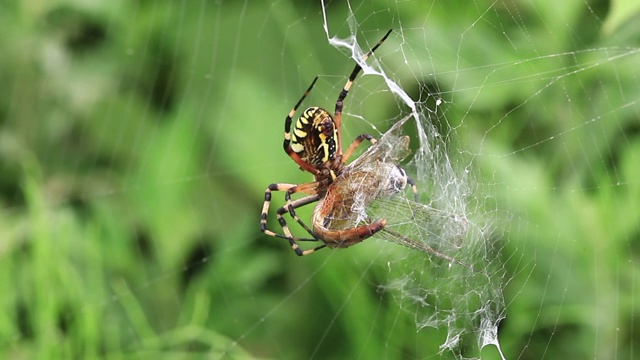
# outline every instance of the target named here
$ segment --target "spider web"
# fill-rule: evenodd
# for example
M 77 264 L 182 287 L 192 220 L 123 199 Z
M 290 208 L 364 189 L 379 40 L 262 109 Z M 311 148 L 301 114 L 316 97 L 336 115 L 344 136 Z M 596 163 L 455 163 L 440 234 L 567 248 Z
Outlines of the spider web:
M 433 2 L 408 0 L 330 2 L 250 1 L 114 1 L 58 0 L 36 4 L 5 0 L 0 9 L 0 76 L 6 92 L 0 100 L 0 288 L 1 292 L 0 358 L 199 357 L 234 359 L 274 358 L 453 359 L 636 358 L 638 343 L 638 289 L 640 109 L 638 5 L 629 1 L 509 1 Z M 399 163 L 417 183 L 420 201 L 414 202 L 410 190 L 358 207 L 360 219 L 386 218 L 389 226 L 380 235 L 348 249 L 324 250 L 303 258 L 295 257 L 286 241 L 263 236 L 257 227 L 265 187 L 271 182 L 302 183 L 312 180 L 281 151 L 283 119 L 316 74 L 319 82 L 302 106 L 321 106 L 330 111 L 356 61 L 364 67 L 344 103 L 344 146 L 361 133 L 373 134 L 390 159 L 381 169 L 395 161 L 402 136 L 409 136 L 410 154 Z M 394 32 L 366 63 L 360 60 L 389 28 Z M 313 206 L 297 211 L 308 225 Z M 296 236 L 306 234 L 287 218 Z M 278 223 L 271 213 L 268 225 L 275 231 Z M 272 211 L 283 203 L 274 195 Z M 353 159 L 369 150 L 363 144 Z
M 426 94 L 427 99 L 413 100 L 392 76 L 387 75 L 378 62 L 372 66 L 361 62 L 365 74 L 383 77 L 386 88 L 405 105 L 410 115 L 396 122 L 372 149 L 377 157 L 394 161 L 398 157 L 393 154 L 403 149 L 398 136 L 402 128 L 413 127 L 418 143 L 413 156 L 407 166 L 416 177 L 417 186 L 423 193 L 427 204 L 415 204 L 405 199 L 380 199 L 361 211 L 368 213 L 363 218 L 386 218 L 389 224 L 378 237 L 412 248 L 403 255 L 396 254 L 387 260 L 389 272 L 385 283 L 380 286 L 380 290 L 390 292 L 403 307 L 413 309 L 418 331 L 425 328 L 446 329 L 446 337 L 439 347 L 439 353 L 449 352 L 457 357 L 477 355 L 484 346 L 492 344 L 501 352 L 497 337 L 499 321 L 505 316 L 502 292 L 504 270 L 501 264 L 499 245 L 493 244 L 490 221 L 482 209 L 473 207 L 474 189 L 469 175 L 472 164 L 462 156 L 464 167 L 454 165 L 447 146 L 455 141 L 454 132 L 449 132 L 446 141 L 434 124 L 442 115 L 439 107 L 443 102 L 439 94 Z M 339 47 L 346 47 L 356 61 L 363 58 L 364 52 L 357 44 L 358 22 L 351 6 L 346 22 L 352 35 L 345 40 L 331 36 L 326 10 L 323 5 L 324 29 L 330 44 Z M 356 167 L 361 168 L 369 161 L 367 151 L 363 157 L 353 161 Z M 356 191 L 355 198 L 371 192 L 367 187 Z M 373 164 L 374 170 L 383 171 L 382 166 Z M 411 61 L 405 60 L 407 66 L 412 67 Z M 447 119 L 439 119 L 446 124 Z

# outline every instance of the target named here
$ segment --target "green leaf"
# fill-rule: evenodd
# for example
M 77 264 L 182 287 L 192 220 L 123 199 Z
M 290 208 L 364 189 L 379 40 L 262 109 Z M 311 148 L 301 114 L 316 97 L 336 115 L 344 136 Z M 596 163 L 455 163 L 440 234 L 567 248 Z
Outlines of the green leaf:
M 623 24 L 634 16 L 640 14 L 640 1 L 628 0 L 611 0 L 611 10 L 605 21 L 602 29 L 604 34 L 611 34 Z

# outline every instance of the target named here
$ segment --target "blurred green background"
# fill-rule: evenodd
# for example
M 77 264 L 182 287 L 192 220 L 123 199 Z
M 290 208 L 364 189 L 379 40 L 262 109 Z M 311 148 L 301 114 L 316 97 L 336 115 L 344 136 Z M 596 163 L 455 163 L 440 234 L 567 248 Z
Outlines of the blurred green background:
M 349 53 L 329 45 L 324 33 L 321 3 L 305 1 L 22 1 L 4 0 L 0 8 L 0 230 L 0 359 L 138 358 L 409 359 L 437 357 L 438 346 L 445 340 L 446 329 L 416 331 L 415 312 L 377 287 L 384 284 L 386 244 L 374 242 L 341 251 L 325 251 L 298 259 L 284 241 L 264 236 L 258 227 L 264 189 L 269 183 L 310 181 L 281 150 L 284 117 L 315 75 L 322 77 L 306 105 L 318 104 L 330 109 L 353 64 Z M 451 155 L 470 165 L 477 182 L 474 209 L 492 220 L 505 269 L 506 318 L 499 327 L 503 351 L 509 359 L 638 359 L 640 319 L 640 167 L 640 14 L 633 1 L 573 1 L 444 1 L 351 1 L 359 44 L 367 49 L 390 28 L 396 29 L 375 57 L 415 100 L 433 93 L 445 100 L 434 125 L 451 138 Z M 370 129 L 360 116 L 384 130 L 403 109 L 378 77 L 360 77 L 346 103 L 345 140 Z M 326 4 L 331 35 L 350 36 L 347 2 Z M 488 347 L 482 357 L 497 358 L 495 348 Z

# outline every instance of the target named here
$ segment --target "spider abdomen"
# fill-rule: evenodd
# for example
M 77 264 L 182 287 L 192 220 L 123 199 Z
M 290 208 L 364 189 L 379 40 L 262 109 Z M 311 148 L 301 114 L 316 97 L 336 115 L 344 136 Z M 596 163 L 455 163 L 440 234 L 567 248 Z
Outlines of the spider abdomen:
M 300 157 L 303 161 L 316 166 L 326 163 L 334 159 L 336 154 L 338 137 L 336 125 L 330 114 L 325 110 L 319 107 L 308 107 L 302 114 L 295 123 L 291 136 L 291 147 Z

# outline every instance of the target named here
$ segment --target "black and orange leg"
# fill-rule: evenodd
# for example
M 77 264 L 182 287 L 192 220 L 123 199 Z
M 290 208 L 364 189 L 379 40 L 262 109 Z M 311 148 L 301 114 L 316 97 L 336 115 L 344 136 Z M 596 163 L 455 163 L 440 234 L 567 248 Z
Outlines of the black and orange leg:
M 294 220 L 304 229 L 313 237 L 311 238 L 301 238 L 293 237 L 297 241 L 318 241 L 320 240 L 306 224 L 299 218 L 295 212 L 295 209 L 309 204 L 315 202 L 319 200 L 319 195 L 310 195 L 305 197 L 289 202 L 284 206 L 279 208 L 276 213 L 277 219 L 281 225 L 284 221 L 286 225 L 286 221 L 281 217 L 288 212 Z
M 374 145 L 377 141 L 374 137 L 368 134 L 361 134 L 356 137 L 356 138 L 350 145 L 346 151 L 343 156 L 343 162 L 346 162 L 348 160 L 355 150 L 365 139 L 370 141 Z
M 349 90 L 362 68 L 357 62 L 354 68 L 346 83 L 338 97 L 335 108 L 334 117 L 334 121 L 338 130 L 338 149 L 337 154 L 342 154 L 341 141 L 341 117 L 343 108 L 343 104 L 344 100 L 348 94 Z M 366 53 L 362 61 L 366 61 L 373 53 L 386 39 L 392 31 L 391 28 L 376 45 L 370 50 Z
M 310 85 L 289 113 L 285 119 L 284 135 L 283 148 L 287 155 L 291 157 L 302 169 L 316 175 L 320 172 L 319 171 L 303 160 L 299 156 L 291 147 L 291 129 L 292 119 L 300 105 L 310 92 L 318 79 L 317 75 Z
M 265 200 L 261 215 L 261 231 L 270 236 L 287 239 L 295 253 L 299 256 L 307 255 L 326 246 L 324 244 L 309 250 L 301 250 L 295 241 L 319 241 L 309 229 L 293 212 L 292 217 L 315 238 L 302 238 L 294 237 L 289 228 L 283 216 L 286 212 L 291 212 L 293 209 L 307 205 L 318 200 L 319 196 L 314 194 L 292 201 L 289 195 L 298 192 L 310 192 L 315 183 L 303 184 L 299 186 L 294 184 L 272 184 L 268 186 L 265 192 Z M 284 234 L 280 234 L 272 231 L 267 228 L 267 220 L 271 199 L 271 193 L 274 191 L 285 191 L 289 194 L 287 204 L 277 210 L 277 218 Z
M 299 218 L 295 212 L 295 209 L 306 204 L 296 204 L 296 201 L 306 199 L 306 197 L 292 202 L 291 195 L 297 192 L 305 192 L 308 188 L 312 188 L 314 191 L 317 186 L 317 183 L 312 183 L 302 184 L 297 187 L 292 188 L 288 190 L 285 194 L 285 199 L 286 203 L 284 207 L 278 209 L 277 214 L 281 223 L 285 220 L 280 218 L 284 213 L 288 212 L 294 220 L 310 234 L 315 240 L 319 240 L 312 230 Z M 314 198 L 312 201 L 306 202 L 308 203 L 320 200 L 320 196 L 318 194 L 310 196 Z
M 273 191 L 287 191 L 296 187 L 296 184 L 270 184 L 265 191 L 265 199 L 262 210 L 260 225 L 261 231 L 270 236 L 272 236 L 286 239 L 303 240 L 316 240 L 314 239 L 303 239 L 294 237 L 284 221 L 283 231 L 285 235 L 273 232 L 267 228 L 267 220 Z M 297 200 L 292 204 L 297 207 L 303 206 L 313 201 L 304 202 L 303 201 L 314 197 L 314 194 Z M 282 213 L 278 215 L 278 220 L 282 227 L 283 220 L 280 220 Z
M 288 201 L 286 205 L 277 210 L 277 218 L 285 234 L 291 235 L 283 215 L 288 212 L 296 222 L 297 221 L 299 225 L 305 229 L 313 238 L 304 238 L 286 237 L 297 256 L 305 256 L 325 247 L 327 247 L 323 240 L 319 239 L 313 232 L 295 213 L 295 209 L 319 200 L 320 196 L 316 194 L 317 195 L 312 195 L 292 201 Z M 297 241 L 322 241 L 323 243 L 311 249 L 302 250 L 296 242 Z
M 407 184 L 411 186 L 411 190 L 412 190 L 414 196 L 414 200 L 417 202 L 419 202 L 419 197 L 417 188 L 415 180 L 409 177 L 407 177 Z
M 282 227 L 283 231 L 287 237 L 286 237 L 297 256 L 305 256 L 325 247 L 327 246 L 324 243 L 311 249 L 306 250 L 302 250 L 296 242 L 297 241 L 318 241 L 320 240 L 309 228 L 295 213 L 294 209 L 307 205 L 314 202 L 318 201 L 320 195 L 311 195 L 292 201 L 289 198 L 286 205 L 277 210 L 277 218 L 281 227 Z M 283 216 L 287 212 L 314 238 L 299 238 L 293 237 Z M 286 194 L 290 194 L 288 190 Z M 289 190 L 296 189 L 293 188 Z

